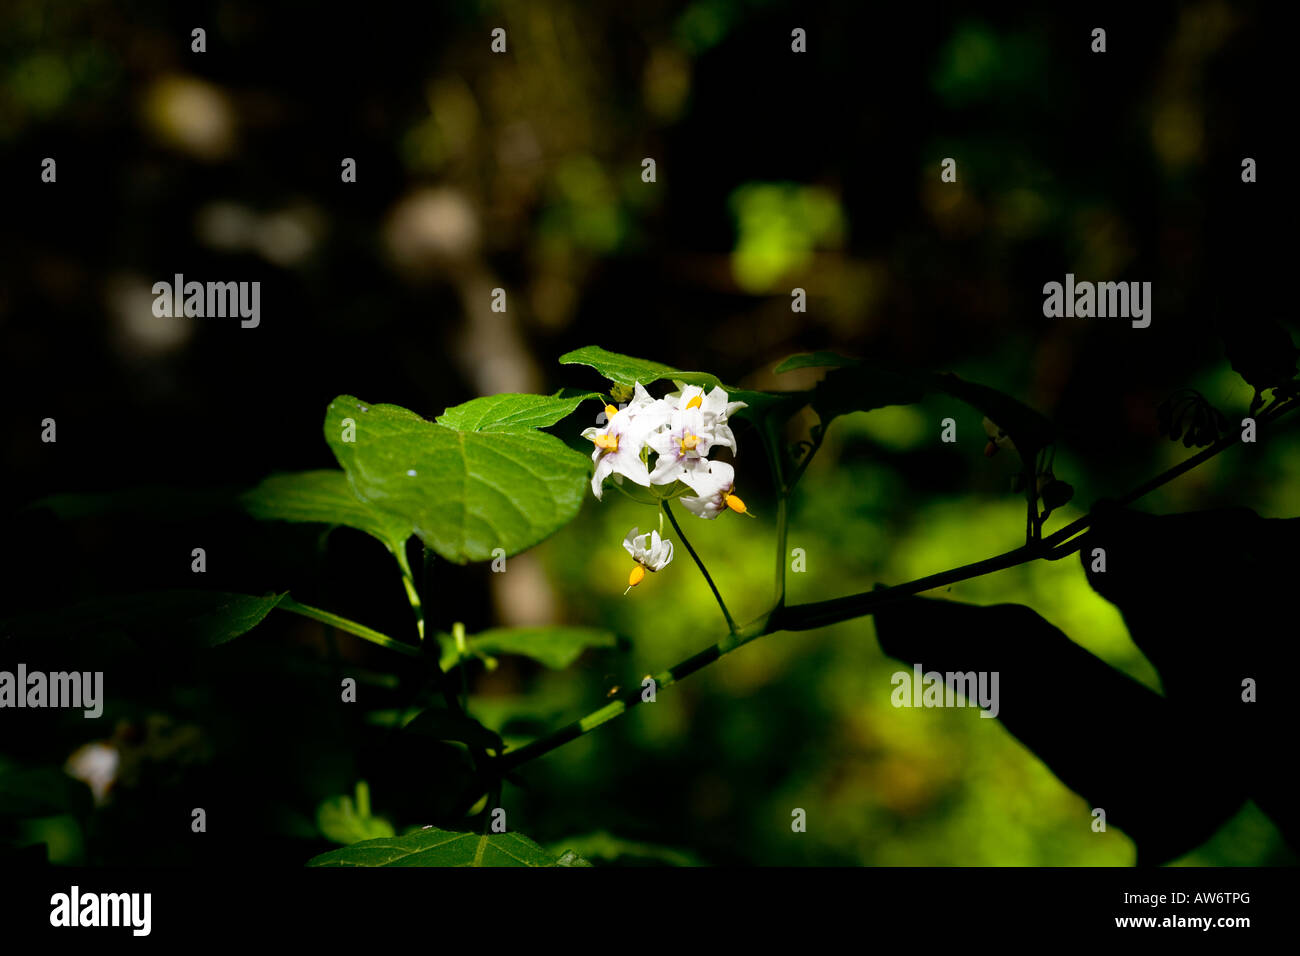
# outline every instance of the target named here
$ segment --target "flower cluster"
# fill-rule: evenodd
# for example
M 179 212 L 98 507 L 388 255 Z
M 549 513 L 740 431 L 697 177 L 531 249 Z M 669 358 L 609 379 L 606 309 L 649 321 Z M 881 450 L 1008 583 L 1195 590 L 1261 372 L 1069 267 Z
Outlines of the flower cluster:
M 714 519 L 726 509 L 748 515 L 743 501 L 734 494 L 735 469 L 727 462 L 708 458 L 714 448 L 727 448 L 735 455 L 737 441 L 727 420 L 746 403 L 729 401 L 725 390 L 715 386 L 708 392 L 697 386 L 679 384 L 679 390 L 660 399 L 652 398 L 639 382 L 635 384 L 631 400 L 620 407 L 607 404 L 597 426 L 588 428 L 581 434 L 594 444 L 592 491 L 600 500 L 606 479 L 613 477 L 618 484 L 627 481 L 651 490 L 661 501 L 679 496 L 684 507 L 701 518 Z M 658 571 L 672 560 L 672 542 L 661 541 L 658 532 L 639 536 L 635 528 L 623 544 L 637 563 L 629 579 L 629 589 L 643 580 L 646 570 Z

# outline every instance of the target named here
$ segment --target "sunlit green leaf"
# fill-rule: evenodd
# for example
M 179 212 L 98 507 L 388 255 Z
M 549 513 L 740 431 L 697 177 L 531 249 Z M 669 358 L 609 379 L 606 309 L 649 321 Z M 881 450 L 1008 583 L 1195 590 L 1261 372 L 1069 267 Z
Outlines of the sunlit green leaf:
M 680 370 L 660 363 L 611 352 L 597 346 L 588 346 L 563 354 L 559 359 L 560 364 L 580 364 L 592 367 L 606 378 L 619 385 L 631 386 L 638 382 L 644 386 L 660 380 L 680 381 L 701 386 L 716 386 L 721 384 L 717 377 L 708 373 Z
M 463 431 L 493 432 L 547 427 L 556 423 L 573 412 L 583 399 L 600 399 L 597 392 L 586 392 L 562 396 L 547 396 L 528 394 L 501 394 L 479 398 L 450 408 L 435 419 L 437 423 Z
M 350 396 L 341 396 L 330 403 L 325 422 L 325 435 L 359 498 L 382 516 L 386 527 L 407 527 L 443 558 L 456 563 L 490 559 L 498 547 L 510 556 L 538 543 L 575 517 L 582 502 L 590 473 L 589 459 L 553 436 L 524 426 L 491 430 L 484 414 L 472 413 L 478 430 L 467 431 L 428 421 L 399 406 L 370 404 Z M 470 421 L 472 417 L 453 411 L 453 420 Z
M 802 392 L 764 392 L 737 388 L 721 383 L 717 377 L 709 373 L 677 369 L 664 364 L 608 351 L 596 346 L 587 346 L 562 355 L 558 361 L 562 364 L 578 364 L 590 366 L 619 387 L 629 388 L 638 382 L 644 386 L 662 380 L 667 380 L 709 388 L 721 386 L 731 400 L 745 402 L 748 406 L 737 413 L 736 417 L 757 421 L 772 416 L 789 415 L 807 402 L 807 394 Z

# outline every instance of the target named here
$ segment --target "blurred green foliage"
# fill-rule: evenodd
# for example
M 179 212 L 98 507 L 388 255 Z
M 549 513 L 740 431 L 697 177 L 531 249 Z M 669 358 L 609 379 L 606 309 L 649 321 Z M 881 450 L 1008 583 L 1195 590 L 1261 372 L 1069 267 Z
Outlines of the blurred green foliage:
M 729 204 L 736 221 L 737 237 L 732 259 L 733 272 L 738 285 L 748 293 L 769 292 L 778 281 L 792 272 L 807 268 L 816 248 L 835 248 L 842 241 L 845 227 L 842 211 L 835 197 L 825 190 L 791 183 L 747 183 L 731 194 Z

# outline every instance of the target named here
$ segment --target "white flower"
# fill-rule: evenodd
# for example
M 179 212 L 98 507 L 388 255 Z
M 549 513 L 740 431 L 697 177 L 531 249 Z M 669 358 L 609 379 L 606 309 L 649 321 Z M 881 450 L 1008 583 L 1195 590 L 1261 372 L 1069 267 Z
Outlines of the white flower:
M 711 436 L 714 444 L 722 445 L 736 451 L 734 435 L 728 424 L 729 416 L 736 411 L 747 406 L 745 402 L 729 402 L 727 391 L 716 385 L 707 395 L 701 387 L 677 383 L 680 392 L 668 395 L 665 400 L 677 409 L 699 408 L 706 427 L 712 432 Z
M 707 456 L 714 443 L 714 431 L 706 423 L 699 407 L 669 410 L 667 426 L 649 437 L 648 444 L 658 455 L 655 466 L 649 477 L 651 484 L 670 484 L 679 479 L 698 493 L 702 491 L 697 483 L 707 478 L 708 466 Z
M 699 497 L 686 496 L 680 499 L 682 505 L 697 516 L 706 519 L 714 519 L 724 510 L 729 508 L 738 513 L 749 515 L 744 502 L 734 494 L 734 467 L 726 462 L 714 461 L 708 463 L 708 470 L 706 478 L 697 483 L 701 485 Z
M 606 421 L 603 427 L 589 427 L 581 435 L 596 444 L 592 457 L 596 465 L 592 483 L 593 494 L 600 500 L 604 480 L 612 474 L 618 474 L 648 488 L 651 482 L 648 468 L 642 454 L 648 436 L 665 425 L 667 418 L 662 406 L 647 393 L 640 383 L 635 383 L 633 400 L 621 409 L 606 405 L 604 414 Z
M 596 464 L 592 482 L 593 493 L 600 500 L 606 477 L 626 478 L 644 487 L 670 485 L 680 481 L 701 496 L 713 493 L 708 456 L 715 444 L 737 450 L 734 435 L 727 423 L 729 416 L 747 403 L 729 401 L 725 390 L 717 386 L 706 394 L 703 388 L 678 383 L 679 391 L 655 401 L 638 381 L 633 388 L 633 400 L 621 409 L 606 405 L 603 425 L 585 429 L 581 435 L 594 443 L 593 460 Z M 652 471 L 648 465 L 650 451 L 656 454 Z
M 76 750 L 68 759 L 64 769 L 71 776 L 86 783 L 90 788 L 96 805 L 101 805 L 106 802 L 109 791 L 117 779 L 121 758 L 119 750 L 107 741 L 98 741 L 85 744 Z
M 742 402 L 728 402 L 726 391 L 716 386 L 707 394 L 698 386 L 682 385 L 680 391 L 661 400 L 667 415 L 667 426 L 650 436 L 649 443 L 658 456 L 650 478 L 651 484 L 668 484 L 680 480 L 699 495 L 707 494 L 710 487 L 708 455 L 715 444 L 736 450 L 735 438 L 727 422 L 729 415 L 746 404 Z
M 629 576 L 628 590 L 640 583 L 647 570 L 654 572 L 661 570 L 671 562 L 673 557 L 673 545 L 671 541 L 661 539 L 658 530 L 643 535 L 639 533 L 639 528 L 634 527 L 624 540 L 623 546 L 637 563 Z
M 635 561 L 652 571 L 659 571 L 671 563 L 673 556 L 673 545 L 671 541 L 662 539 L 658 531 L 640 534 L 639 529 L 633 527 L 622 544 Z

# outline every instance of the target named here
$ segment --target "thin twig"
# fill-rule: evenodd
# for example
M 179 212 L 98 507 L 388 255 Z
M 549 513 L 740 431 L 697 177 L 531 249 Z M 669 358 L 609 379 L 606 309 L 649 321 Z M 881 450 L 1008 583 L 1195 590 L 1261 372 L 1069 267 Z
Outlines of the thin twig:
M 658 688 L 668 687 L 752 640 L 782 630 L 808 630 L 875 613 L 878 608 L 923 591 L 1005 569 L 1042 558 L 1058 559 L 1081 548 L 1082 538 L 1073 537 L 1089 526 L 1089 514 L 1030 546 L 1024 547 L 952 570 L 936 573 L 904 584 L 822 602 L 776 608 L 737 631 L 733 625 L 729 636 L 654 677 Z M 641 689 L 635 689 L 599 709 L 515 751 L 506 753 L 494 762 L 503 774 L 551 751 L 620 716 L 642 700 Z M 1118 499 L 1127 505 L 1240 441 L 1239 431 L 1234 438 L 1225 438 Z M 1271 423 L 1300 405 L 1300 399 L 1290 399 L 1272 405 L 1256 417 L 1257 424 Z
M 736 630 L 736 625 L 719 591 L 705 566 L 682 531 L 680 526 L 670 508 L 668 500 L 661 501 L 661 506 L 681 541 L 699 568 L 710 588 L 726 620 L 729 632 L 734 634 Z
M 417 646 L 401 642 L 356 622 L 324 610 L 303 604 L 286 595 L 277 605 L 278 609 L 316 620 L 386 648 L 397 651 L 408 656 L 418 657 L 422 653 Z

